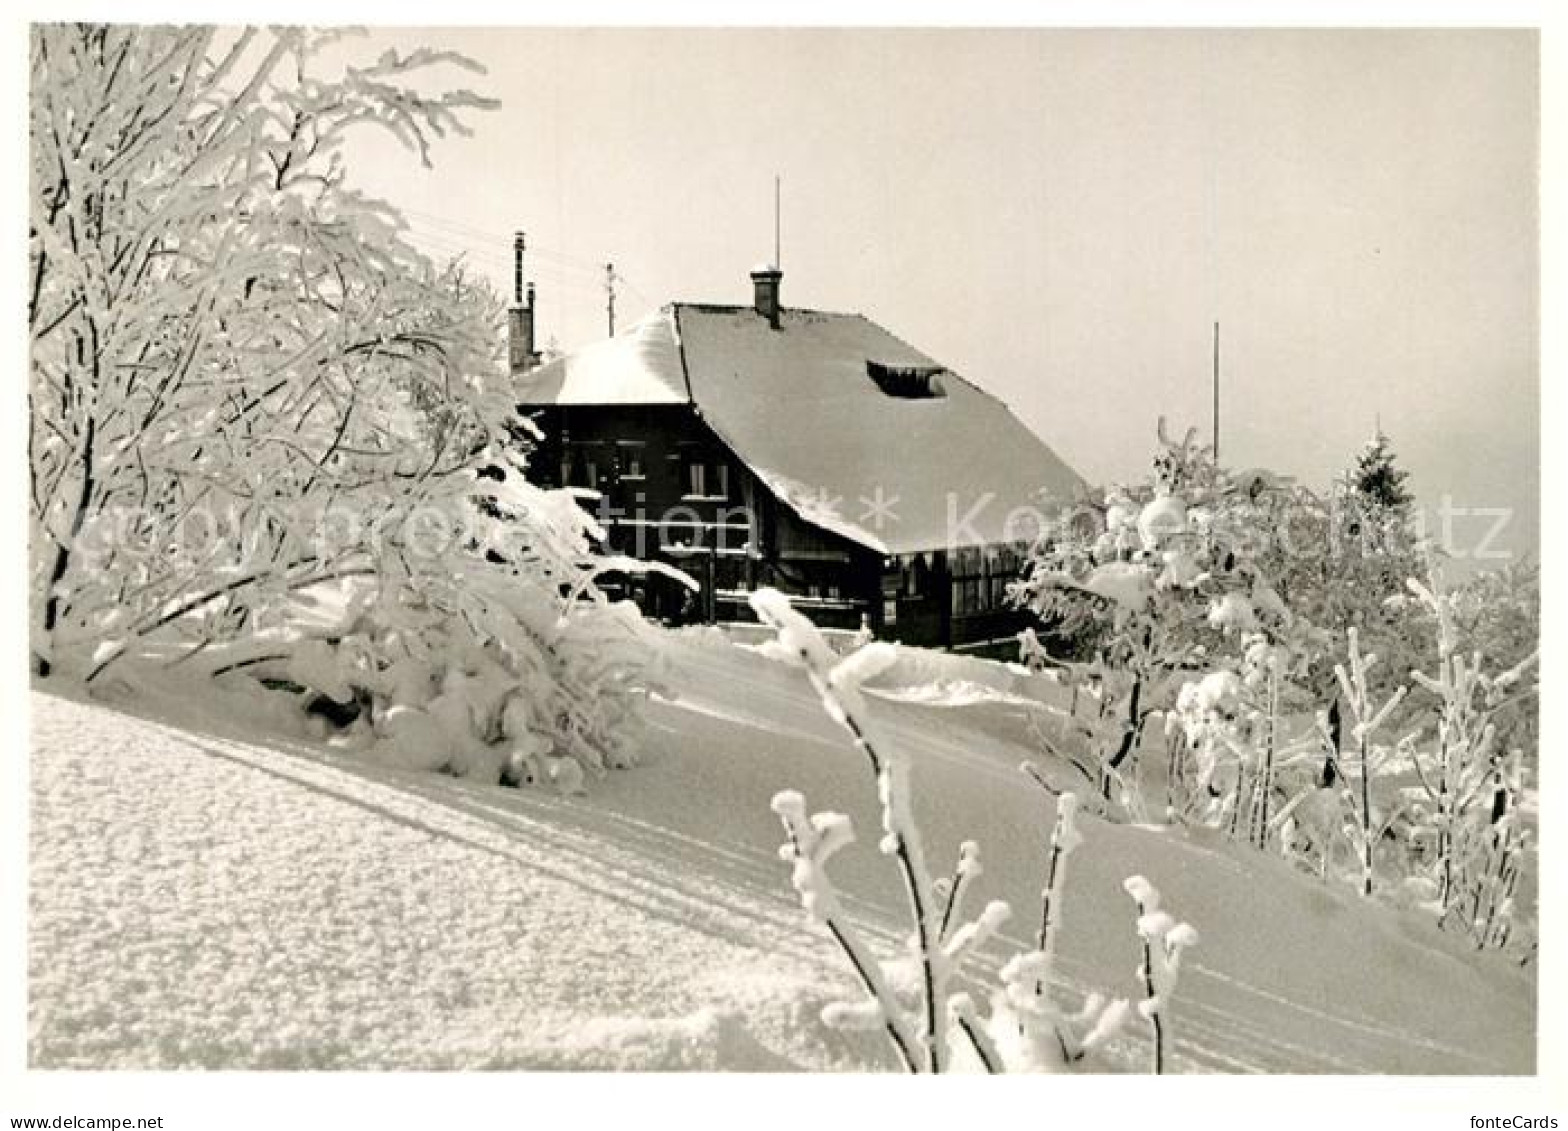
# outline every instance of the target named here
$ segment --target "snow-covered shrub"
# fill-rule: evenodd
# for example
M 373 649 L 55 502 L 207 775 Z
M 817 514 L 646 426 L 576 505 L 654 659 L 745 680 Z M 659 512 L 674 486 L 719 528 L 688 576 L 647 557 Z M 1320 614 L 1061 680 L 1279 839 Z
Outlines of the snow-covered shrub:
M 1385 436 L 1376 437 L 1323 501 L 1264 472 L 1225 470 L 1189 435 L 1173 443 L 1162 426 L 1152 476 L 1142 484 L 1115 487 L 1064 516 L 1038 545 L 1013 597 L 1048 627 L 1072 627 L 1091 655 L 1076 662 L 1053 656 L 1036 633 L 1021 634 L 1025 664 L 1051 668 L 1072 696 L 1067 712 L 1030 720 L 1040 746 L 1098 787 L 1110 815 L 1205 824 L 1330 877 L 1349 877 L 1363 893 L 1426 904 L 1485 943 L 1509 934 L 1533 848 L 1527 784 L 1536 770 L 1537 726 L 1529 671 L 1538 641 L 1539 590 L 1536 572 L 1526 567 L 1478 575 L 1454 593 L 1404 582 L 1426 551 L 1416 536 L 1412 500 Z M 1165 718 L 1162 765 L 1138 764 L 1151 718 Z
M 1137 1012 L 1149 1022 L 1153 1038 L 1153 1073 L 1163 1074 L 1169 1061 L 1170 1034 L 1168 1017 L 1171 998 L 1177 986 L 1184 951 L 1198 943 L 1197 931 L 1188 924 L 1178 922 L 1162 908 L 1160 892 L 1142 876 L 1132 876 L 1125 881 L 1125 887 L 1138 909 L 1137 930 L 1143 945 L 1143 958 L 1137 973 L 1144 990 L 1144 999 L 1137 1004 Z
M 1001 989 L 993 996 L 988 1032 L 1002 1064 L 1010 1071 L 1061 1071 L 1076 1064 L 1116 1035 L 1126 1020 L 1129 1005 L 1123 998 L 1109 1001 L 1100 993 L 1089 994 L 1078 1011 L 1069 1013 L 1055 1000 L 1052 990 L 1068 858 L 1082 842 L 1076 826 L 1078 798 L 1069 792 L 1056 796 L 1056 815 L 1049 842 L 1040 922 L 1034 950 L 1015 955 L 1000 970 Z M 1031 765 L 1024 771 L 1048 789 Z
M 39 24 L 31 34 L 33 191 L 30 240 L 31 428 L 34 654 L 37 671 L 94 671 L 127 643 L 197 617 L 216 635 L 242 632 L 269 598 L 364 571 L 364 530 L 424 504 L 439 506 L 469 465 L 477 433 L 470 404 L 497 369 L 501 307 L 487 288 L 429 262 L 398 235 L 396 214 L 344 186 L 339 149 L 346 131 L 378 121 L 424 155 L 430 135 L 465 128 L 464 113 L 491 104 L 467 91 L 421 94 L 426 71 L 461 58 L 422 51 L 324 77 L 323 50 L 334 36 L 314 31 Z
M 1035 948 L 1010 958 L 1002 967 L 988 1017 L 981 1017 L 969 992 L 950 990 L 965 958 L 992 939 L 1013 914 L 1008 903 L 992 900 L 974 919 L 964 919 L 965 898 L 982 872 L 978 844 L 965 840 L 950 879 L 931 881 L 913 811 L 907 759 L 883 741 L 866 709 L 861 684 L 896 663 L 897 646 L 872 643 L 840 659 L 783 594 L 765 588 L 750 598 L 760 620 L 778 633 L 767 652 L 803 668 L 830 717 L 846 729 L 875 781 L 882 815 L 881 851 L 898 863 L 913 928 L 903 957 L 880 959 L 844 914 L 827 866 L 833 856 L 854 842 L 853 822 L 841 812 L 811 812 L 804 797 L 796 791 L 780 792 L 771 802 L 788 835 L 779 855 L 792 866 L 791 881 L 807 914 L 826 929 L 849 962 L 865 995 L 862 1000 L 830 1004 L 823 1012 L 824 1023 L 837 1028 L 883 1032 L 908 1072 L 941 1072 L 963 1063 L 962 1049 L 985 1071 L 1055 1071 L 1070 1067 L 1112 1039 L 1129 1015 L 1128 1001 L 1091 994 L 1076 1013 L 1055 1002 L 1051 988 L 1068 858 L 1082 841 L 1076 827 L 1077 799 L 1072 793 L 1059 794 L 1047 855 L 1040 921 Z M 1170 943 L 1168 958 L 1155 975 L 1166 998 L 1173 987 L 1179 947 L 1196 939 L 1185 925 Z M 1025 768 L 1049 793 L 1051 789 L 1033 766 Z M 1163 1044 L 1155 1062 L 1164 1066 Z
M 1368 675 L 1377 662 L 1377 655 L 1361 653 L 1357 629 L 1352 626 L 1348 631 L 1348 667 L 1335 665 L 1342 701 L 1350 713 L 1348 743 L 1342 740 L 1334 754 L 1338 777 L 1342 785 L 1341 794 L 1350 818 L 1345 827 L 1347 838 L 1355 845 L 1361 866 L 1360 889 L 1365 897 L 1374 894 L 1375 849 L 1392 827 L 1397 813 L 1387 806 L 1380 814 L 1374 803 L 1383 801 L 1374 792 L 1374 784 L 1393 751 L 1372 741 L 1376 732 L 1383 728 L 1408 692 L 1402 684 L 1380 704 L 1373 698 Z M 1355 758 L 1346 757 L 1352 750 Z
M 215 646 L 185 667 L 191 671 L 242 670 L 257 678 L 280 675 L 306 691 L 308 703 L 365 704 L 351 719 L 346 742 L 368 755 L 410 769 L 439 770 L 491 783 L 548 784 L 565 793 L 582 792 L 584 777 L 635 764 L 640 735 L 640 705 L 658 683 L 658 658 L 650 628 L 629 602 L 610 603 L 591 582 L 598 573 L 623 566 L 622 560 L 592 553 L 593 524 L 567 494 L 539 490 L 516 475 L 497 479 L 495 466 L 482 479 L 481 510 L 472 527 L 482 545 L 494 549 L 510 537 L 514 512 L 530 514 L 528 563 L 496 562 L 468 546 L 457 547 L 434 568 L 383 566 L 376 581 L 349 594 L 326 637 L 301 636 L 289 623 L 235 646 Z M 259 657 L 253 663 L 235 664 L 247 652 Z
M 1507 671 L 1539 652 L 1540 644 L 1540 564 L 1528 561 L 1474 574 L 1458 585 L 1443 585 L 1453 630 L 1468 652 L 1479 655 L 1481 663 L 1492 670 Z M 1501 703 L 1493 718 L 1498 730 L 1498 745 L 1506 750 L 1518 746 L 1525 755 L 1527 769 L 1534 773 L 1534 759 L 1539 747 L 1539 714 L 1534 696 L 1523 696 Z M 1428 608 L 1423 603 L 1418 621 L 1434 645 L 1419 667 L 1427 668 L 1436 663 L 1438 650 Z
M 630 760 L 627 727 L 650 659 L 633 618 L 602 600 L 593 580 L 614 563 L 593 554 L 594 529 L 567 494 L 534 491 L 521 480 L 531 426 L 516 417 L 504 374 L 502 303 L 458 265 L 436 266 L 403 237 L 397 214 L 345 185 L 340 148 L 349 130 L 384 128 L 428 163 L 430 143 L 494 102 L 432 81 L 437 68 L 480 69 L 462 56 L 423 50 L 334 67 L 334 31 L 41 24 L 31 31 L 30 430 L 34 668 L 41 675 L 84 680 L 101 692 L 126 662 L 157 654 L 190 677 L 251 672 L 308 690 L 318 719 L 364 719 L 359 737 L 390 758 L 490 778 L 531 759 L 564 757 L 590 772 Z M 324 624 L 300 618 L 302 604 L 337 593 L 362 603 Z M 574 771 L 552 763 L 557 781 L 570 790 Z
M 1432 904 L 1446 922 L 1456 918 L 1480 946 L 1506 945 L 1514 931 L 1515 896 L 1525 857 L 1534 850 L 1531 837 L 1520 816 L 1526 764 L 1522 748 L 1500 749 L 1498 719 L 1525 702 L 1532 702 L 1539 691 L 1531 676 L 1537 657 L 1533 650 L 1501 673 L 1488 672 L 1479 651 L 1464 652 L 1452 600 L 1444 589 L 1440 570 L 1433 565 L 1426 584 L 1411 578 L 1407 584 L 1433 622 L 1439 653 L 1434 675 L 1412 670 L 1410 677 L 1436 703 L 1435 748 L 1416 749 L 1410 762 L 1418 784 L 1407 791 L 1412 805 L 1413 833 L 1431 845 Z
M 1159 450 L 1149 482 L 1109 489 L 1100 504 L 1075 509 L 1064 515 L 1035 548 L 1026 576 L 1012 588 L 1012 598 L 1046 622 L 1090 625 L 1084 634 L 1094 641 L 1094 656 L 1088 664 L 1068 665 L 1092 691 L 1089 703 L 1076 702 L 1061 734 L 1039 736 L 1054 756 L 1083 767 L 1103 796 L 1136 817 L 1147 802 L 1138 787 L 1136 758 L 1150 717 L 1173 708 L 1189 673 L 1213 668 L 1240 637 L 1256 633 L 1276 642 L 1309 631 L 1292 613 L 1273 582 L 1281 552 L 1269 534 L 1293 521 L 1295 510 L 1311 510 L 1301 494 L 1259 471 L 1236 475 L 1216 465 L 1209 450 L 1197 444 L 1191 431 L 1179 443 L 1169 440 L 1161 420 Z M 1036 644 L 1023 655 L 1026 663 L 1048 662 Z
M 990 904 L 977 920 L 960 925 L 960 900 L 978 866 L 973 853 L 963 853 L 946 901 L 937 899 L 909 798 L 909 766 L 906 757 L 879 741 L 867 714 L 861 684 L 897 660 L 896 646 L 872 643 L 839 661 L 813 624 L 790 607 L 789 598 L 774 590 L 757 590 L 750 599 L 759 620 L 777 630 L 776 651 L 805 670 L 830 717 L 849 732 L 872 774 L 883 809 L 882 852 L 897 861 L 914 928 L 910 957 L 919 969 L 919 995 L 911 1013 L 884 986 L 887 978 L 870 975 L 832 912 L 837 908 L 823 866 L 827 855 L 847 843 L 851 835 L 847 817 L 823 813 L 808 821 L 800 794 L 780 794 L 774 806 L 791 836 L 783 854 L 795 863 L 795 886 L 807 911 L 824 924 L 849 955 L 874 1001 L 878 1017 L 898 1046 L 898 1052 L 911 1071 L 944 1071 L 949 1066 L 947 981 L 959 959 L 1008 917 L 1007 904 Z M 834 1016 L 841 1021 L 852 1014 L 838 1009 Z
M 1177 820 L 1207 824 L 1262 848 L 1270 848 L 1280 834 L 1283 812 L 1275 804 L 1312 775 L 1322 758 L 1321 732 L 1312 719 L 1300 719 L 1301 692 L 1298 683 L 1306 660 L 1298 621 L 1269 634 L 1249 630 L 1237 634 L 1238 657 L 1224 659 L 1229 665 L 1184 683 L 1166 720 L 1167 737 L 1178 740 L 1167 767 L 1167 814 Z

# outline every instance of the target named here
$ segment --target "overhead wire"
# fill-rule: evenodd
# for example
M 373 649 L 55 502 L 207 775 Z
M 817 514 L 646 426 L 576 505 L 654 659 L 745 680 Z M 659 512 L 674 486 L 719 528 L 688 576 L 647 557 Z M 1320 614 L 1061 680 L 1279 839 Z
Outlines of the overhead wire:
M 412 226 L 435 230 L 434 234 L 456 241 L 470 240 L 478 242 L 488 247 L 509 248 L 513 234 L 489 230 L 436 216 L 416 209 L 403 209 Z M 528 254 L 549 261 L 553 261 L 578 271 L 597 273 L 602 272 L 603 263 L 530 241 L 527 247 Z

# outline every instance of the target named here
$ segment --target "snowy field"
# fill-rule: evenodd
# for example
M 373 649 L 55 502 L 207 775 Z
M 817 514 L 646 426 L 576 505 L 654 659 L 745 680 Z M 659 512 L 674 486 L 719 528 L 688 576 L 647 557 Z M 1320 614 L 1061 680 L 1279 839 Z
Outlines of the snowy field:
M 220 698 L 184 704 L 175 693 L 138 700 L 135 716 L 38 692 L 33 695 L 29 1059 L 32 1068 L 411 1068 L 862 1070 L 894 1067 L 877 1038 L 827 1030 L 816 1017 L 823 1003 L 856 992 L 836 948 L 803 918 L 775 849 L 782 836 L 768 800 L 786 787 L 875 829 L 877 807 L 862 764 L 821 710 L 802 673 L 697 632 L 671 640 L 671 699 L 653 702 L 643 765 L 593 782 L 586 798 L 496 787 L 383 768 L 302 740 L 277 740 Z M 1534 1066 L 1534 975 L 1405 914 L 1315 881 L 1237 844 L 1168 829 L 1116 826 L 1088 817 L 1068 882 L 1060 962 L 1069 1001 L 1093 988 L 1131 997 L 1138 952 L 1122 878 L 1142 872 L 1201 933 L 1173 1008 L 1176 1069 L 1194 1073 L 1530 1073 Z M 873 699 L 882 726 L 912 754 L 917 805 L 932 860 L 950 860 L 961 838 L 979 839 L 987 865 L 976 896 L 1011 900 L 1017 916 L 985 962 L 1028 947 L 1052 813 L 1045 793 L 1021 777 L 1030 693 L 1005 667 L 973 663 L 954 685 L 933 684 L 932 673 L 954 672 L 914 657 L 894 673 L 906 684 Z M 850 912 L 887 954 L 903 917 L 893 867 L 864 842 L 834 860 Z M 1098 1067 L 1141 1072 L 1148 1054 L 1140 1031 L 1127 1030 Z

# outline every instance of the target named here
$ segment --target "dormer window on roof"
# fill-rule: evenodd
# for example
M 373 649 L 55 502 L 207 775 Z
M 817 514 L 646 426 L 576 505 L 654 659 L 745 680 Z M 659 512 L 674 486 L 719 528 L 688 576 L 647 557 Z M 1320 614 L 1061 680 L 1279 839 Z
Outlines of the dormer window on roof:
M 946 391 L 939 376 L 946 370 L 939 366 L 922 366 L 892 365 L 869 359 L 865 363 L 868 375 L 886 395 L 906 399 L 928 399 L 946 397 Z

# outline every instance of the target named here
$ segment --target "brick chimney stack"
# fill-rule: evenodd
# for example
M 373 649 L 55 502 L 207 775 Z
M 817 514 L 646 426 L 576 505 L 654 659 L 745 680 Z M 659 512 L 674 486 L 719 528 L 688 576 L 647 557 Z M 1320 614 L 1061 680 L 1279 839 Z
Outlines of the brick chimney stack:
M 524 270 L 525 234 L 519 230 L 514 237 L 514 292 L 513 303 L 508 313 L 509 345 L 509 372 L 514 378 L 526 373 L 539 364 L 540 356 L 535 347 L 535 290 L 532 284 L 524 285 Z
M 750 275 L 754 288 L 754 308 L 757 313 L 767 319 L 771 328 L 775 330 L 780 329 L 781 302 L 780 291 L 782 272 L 777 266 L 770 263 L 760 265 L 752 270 Z

